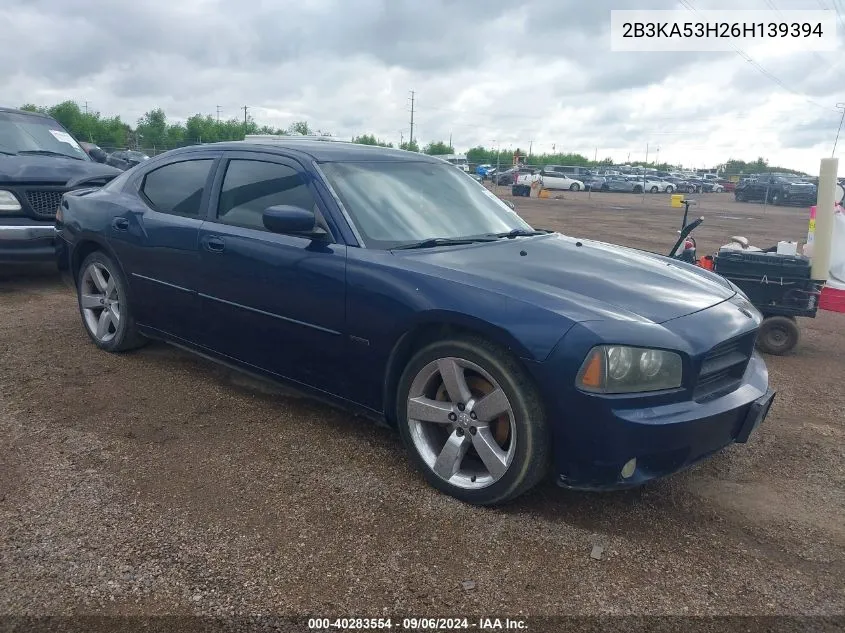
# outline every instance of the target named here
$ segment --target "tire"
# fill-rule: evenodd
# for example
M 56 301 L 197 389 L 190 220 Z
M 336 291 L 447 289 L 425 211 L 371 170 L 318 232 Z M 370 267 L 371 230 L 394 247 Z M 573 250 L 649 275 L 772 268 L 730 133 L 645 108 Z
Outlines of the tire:
M 569 187 L 570 191 L 576 192 L 580 190 L 580 188 L 578 184 L 576 183 L 574 183 Z
M 123 352 L 143 346 L 147 341 L 137 330 L 128 296 L 128 285 L 124 276 L 118 265 L 107 255 L 99 250 L 92 253 L 85 259 L 80 267 L 77 282 L 77 294 L 78 304 L 84 327 L 90 338 L 99 348 L 109 352 Z
M 654 194 L 658 193 L 659 189 L 657 186 L 653 186 L 650 190 L 650 193 Z
M 770 203 L 776 206 L 780 206 L 782 202 L 781 195 L 777 192 L 773 192 L 770 196 Z
M 735 201 L 738 202 L 743 202 L 745 201 L 745 197 L 739 192 L 735 192 Z
M 694 193 L 696 192 L 696 188 L 694 185 L 690 185 L 687 189 L 687 193 Z
M 643 192 L 643 188 L 640 186 L 638 185 L 634 187 L 633 191 L 635 194 L 639 194 Z
M 783 355 L 791 351 L 797 345 L 800 338 L 800 331 L 795 319 L 782 316 L 772 316 L 764 318 L 759 330 L 757 341 L 757 348 L 764 353 L 775 355 Z
M 396 419 L 400 434 L 412 461 L 433 487 L 464 502 L 477 505 L 493 505 L 507 502 L 526 492 L 546 476 L 550 467 L 550 440 L 544 410 L 537 390 L 525 371 L 509 353 L 482 339 L 469 337 L 449 339 L 432 343 L 418 351 L 408 363 L 398 383 Z M 476 419 L 471 417 L 482 410 L 485 393 L 499 392 L 499 397 L 489 409 L 493 422 L 483 422 L 484 415 Z M 429 413 L 436 422 L 409 417 L 409 413 Z M 444 373 L 457 378 L 449 389 L 445 388 Z M 476 447 L 481 447 L 486 459 L 482 460 Z M 437 408 L 421 404 L 436 402 Z
M 672 194 L 674 190 L 674 187 L 670 185 L 671 186 L 667 186 L 666 191 L 667 194 Z
M 609 191 L 609 186 L 607 185 L 602 185 L 600 189 L 601 191 L 605 191 L 605 192 Z

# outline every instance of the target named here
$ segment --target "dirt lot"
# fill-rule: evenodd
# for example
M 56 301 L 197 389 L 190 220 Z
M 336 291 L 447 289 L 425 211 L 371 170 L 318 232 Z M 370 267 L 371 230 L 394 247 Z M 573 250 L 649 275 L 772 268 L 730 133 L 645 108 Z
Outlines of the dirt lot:
M 84 334 L 73 296 L 48 272 L 0 277 L 0 614 L 303 613 L 370 616 L 394 613 L 414 615 L 507 614 L 845 614 L 845 315 L 826 313 L 802 322 L 803 338 L 795 354 L 768 360 L 773 385 L 780 393 L 769 420 L 745 446 L 732 447 L 692 470 L 634 491 L 608 494 L 574 493 L 547 484 L 504 509 L 474 509 L 434 492 L 409 466 L 397 435 L 346 413 L 274 390 L 160 343 L 121 357 L 98 352 Z M 668 251 L 681 221 L 664 196 L 564 194 L 561 200 L 516 199 L 517 210 L 536 226 L 556 228 L 570 234 L 656 250 Z M 806 210 L 734 203 L 728 194 L 708 194 L 695 212 L 707 218 L 698 234 L 700 251 L 710 251 L 738 232 L 758 244 L 806 236 Z M 589 556 L 595 543 L 605 547 L 602 561 Z

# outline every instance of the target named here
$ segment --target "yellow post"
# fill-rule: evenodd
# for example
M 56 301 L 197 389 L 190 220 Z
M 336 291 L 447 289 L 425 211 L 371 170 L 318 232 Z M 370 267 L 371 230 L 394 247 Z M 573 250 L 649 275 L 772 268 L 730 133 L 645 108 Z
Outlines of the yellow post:
M 680 208 L 683 206 L 684 194 L 671 194 L 671 208 Z

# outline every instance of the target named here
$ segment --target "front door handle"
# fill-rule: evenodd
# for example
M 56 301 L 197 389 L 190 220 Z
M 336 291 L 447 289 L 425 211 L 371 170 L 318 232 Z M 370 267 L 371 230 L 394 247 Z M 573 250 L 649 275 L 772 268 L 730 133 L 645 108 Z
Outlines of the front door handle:
M 112 226 L 115 230 L 120 231 L 127 231 L 129 227 L 129 221 L 125 218 L 119 217 L 112 220 Z
M 223 252 L 225 248 L 225 243 L 223 239 L 219 237 L 209 237 L 206 241 L 206 249 L 212 252 Z

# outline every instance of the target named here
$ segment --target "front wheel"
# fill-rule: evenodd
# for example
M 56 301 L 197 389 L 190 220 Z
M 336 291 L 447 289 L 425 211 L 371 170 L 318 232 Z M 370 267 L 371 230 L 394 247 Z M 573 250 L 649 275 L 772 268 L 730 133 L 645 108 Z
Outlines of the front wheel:
M 98 251 L 89 255 L 81 265 L 77 284 L 78 304 L 85 328 L 89 336 L 98 347 L 110 352 L 122 352 L 142 346 L 147 341 L 137 331 L 128 296 L 128 286 L 117 264 L 103 252 Z
M 574 183 L 569 187 L 570 191 L 576 192 L 579 191 L 580 188 L 578 184 L 576 183 Z
M 666 193 L 670 194 L 674 191 L 674 187 L 670 185 L 671 186 L 667 186 L 666 191 Z
M 432 343 L 415 354 L 405 369 L 399 383 L 397 397 L 397 420 L 400 433 L 412 460 L 432 486 L 465 502 L 480 505 L 491 505 L 506 502 L 529 490 L 546 475 L 550 462 L 550 448 L 545 416 L 539 395 L 525 371 L 510 354 L 484 340 L 472 338 L 456 338 Z
M 798 343 L 800 336 L 800 331 L 795 320 L 784 316 L 772 316 L 764 318 L 759 330 L 757 341 L 757 346 L 760 351 L 774 355 L 783 355 L 792 350 Z
M 654 186 L 650 188 L 650 193 L 654 194 L 658 193 L 659 189 L 657 186 Z

